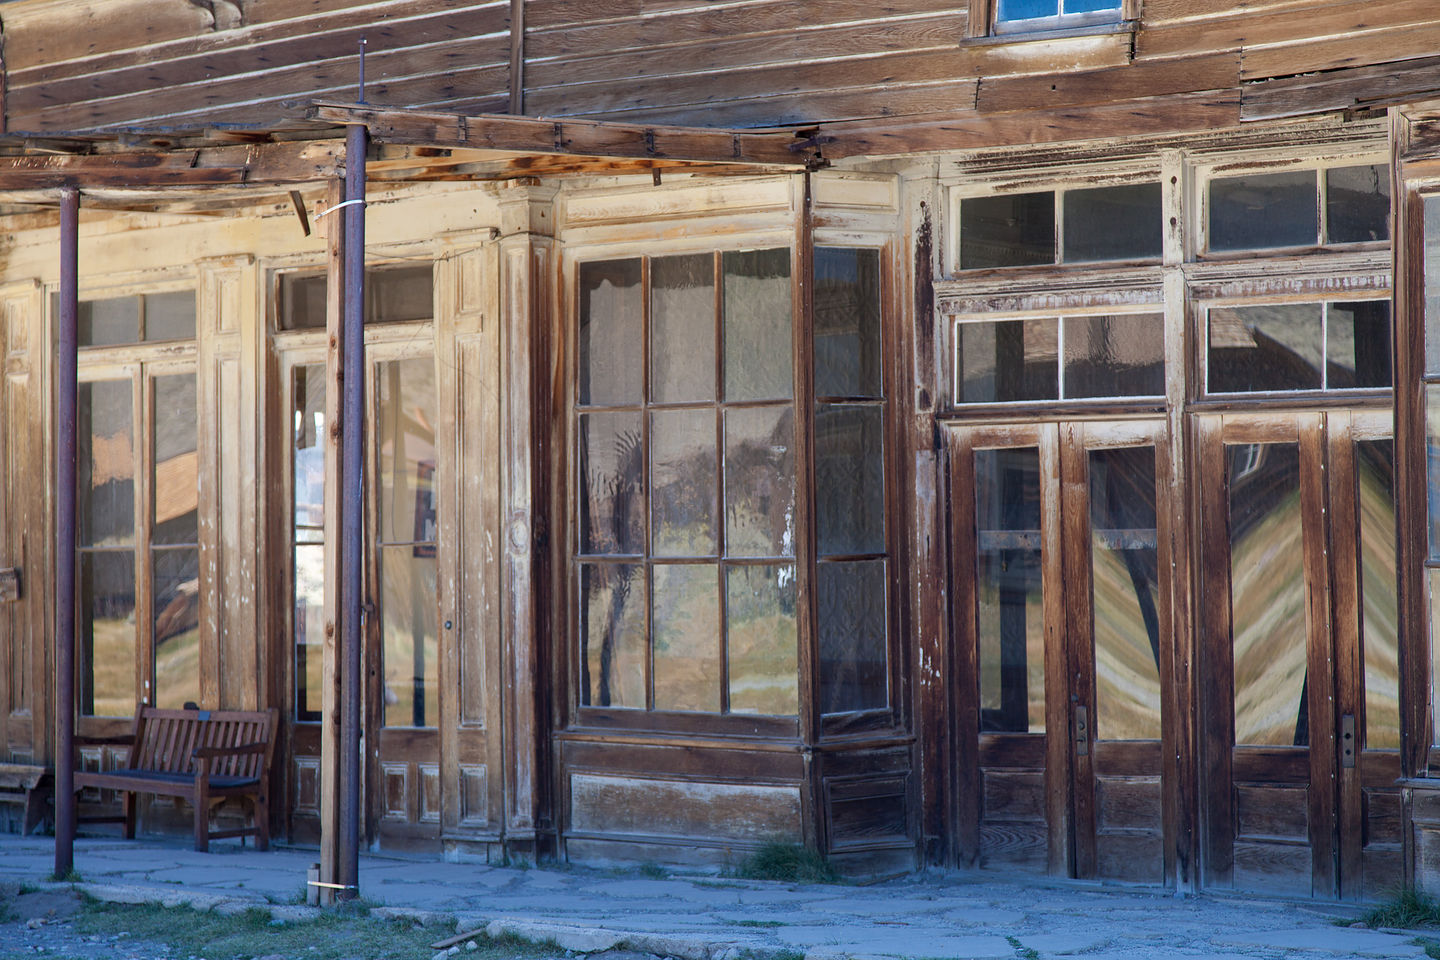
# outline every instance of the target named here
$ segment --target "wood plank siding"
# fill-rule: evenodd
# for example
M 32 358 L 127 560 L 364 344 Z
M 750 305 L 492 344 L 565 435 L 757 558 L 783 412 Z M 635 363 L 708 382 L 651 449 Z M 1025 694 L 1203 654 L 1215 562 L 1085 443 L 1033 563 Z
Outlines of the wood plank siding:
M 366 103 L 461 114 L 512 112 L 517 105 L 528 115 L 730 127 L 833 125 L 834 156 L 1077 138 L 1101 124 L 1152 134 L 1193 131 L 1252 120 L 1411 102 L 1440 92 L 1440 10 L 1432 1 L 1144 0 L 1138 21 L 1082 35 L 994 38 L 969 20 L 972 0 L 800 3 L 783 0 L 490 0 L 330 0 L 193 3 L 188 0 L 20 0 L 3 8 L 6 130 L 12 133 L 82 132 L 120 128 L 161 129 L 227 123 L 267 126 L 300 121 L 307 101 L 352 102 L 357 92 L 359 39 L 366 37 Z

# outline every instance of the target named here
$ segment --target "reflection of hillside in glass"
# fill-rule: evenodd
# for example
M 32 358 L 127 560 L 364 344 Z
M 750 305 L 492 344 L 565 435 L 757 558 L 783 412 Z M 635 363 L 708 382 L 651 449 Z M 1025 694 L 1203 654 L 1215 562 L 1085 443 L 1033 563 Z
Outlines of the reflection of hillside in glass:
M 644 567 L 637 564 L 602 563 L 581 565 L 581 616 L 580 637 L 582 678 L 581 704 L 605 707 L 627 707 L 644 709 L 646 705 L 646 656 Z
M 712 564 L 684 565 L 656 564 L 653 569 L 653 606 L 652 619 L 654 670 L 654 707 L 658 710 L 687 710 L 718 711 L 720 707 L 719 595 L 717 570 Z
M 781 715 L 795 715 L 798 708 L 795 602 L 796 598 L 795 569 L 789 564 L 728 567 L 726 606 L 730 712 Z
M 1107 740 L 1157 739 L 1161 737 L 1159 658 L 1158 582 L 1154 452 L 1152 446 L 1091 451 L 1089 458 L 1093 630 L 1096 677 L 1095 737 Z
M 1396 509 L 1393 482 L 1393 440 L 1359 441 L 1355 446 L 1358 480 L 1359 554 L 1362 597 L 1362 632 L 1365 690 L 1364 746 L 1371 749 L 1398 749 L 1400 745 L 1398 691 L 1398 602 L 1396 590 Z
M 1230 518 L 1235 743 L 1262 745 L 1308 745 L 1308 714 L 1304 700 L 1306 684 L 1306 631 L 1298 447 L 1293 442 L 1226 446 Z

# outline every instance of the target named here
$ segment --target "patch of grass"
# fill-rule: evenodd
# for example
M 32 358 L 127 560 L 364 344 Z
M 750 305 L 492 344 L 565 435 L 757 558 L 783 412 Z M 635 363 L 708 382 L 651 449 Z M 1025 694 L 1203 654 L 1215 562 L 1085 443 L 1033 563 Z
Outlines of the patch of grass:
M 394 960 L 429 960 L 433 953 L 428 944 L 449 934 L 449 928 L 427 927 L 407 919 L 385 920 L 369 916 L 371 905 L 363 900 L 345 904 L 318 914 L 314 920 L 274 923 L 267 909 L 255 908 L 230 916 L 184 908 L 166 908 L 155 903 L 136 905 L 89 901 L 73 923 L 78 933 L 108 935 L 124 931 L 132 939 L 164 943 L 178 956 L 201 956 L 215 960 L 238 960 L 271 954 L 327 960 L 358 957 L 385 957 Z M 466 952 L 467 960 L 534 960 L 547 954 L 546 947 L 510 938 L 492 940 L 476 937 L 480 950 Z
M 1389 902 L 1378 905 L 1361 916 L 1358 921 L 1371 928 L 1384 927 L 1410 928 L 1415 927 L 1440 927 L 1440 904 L 1434 899 L 1413 889 L 1404 889 Z
M 668 877 L 668 872 L 661 865 L 651 862 L 644 862 L 637 869 L 638 873 L 643 876 L 652 879 L 664 879 Z
M 817 851 L 802 845 L 776 842 L 766 844 L 745 859 L 732 870 L 726 872 L 729 876 L 752 879 L 804 883 L 840 883 L 843 879 L 826 858 Z
M 768 920 L 757 920 L 744 919 L 733 921 L 733 925 L 741 927 L 762 928 L 778 928 L 787 925 L 780 921 Z
M 64 874 L 53 874 L 46 879 L 54 882 L 59 882 L 74 883 L 85 882 L 83 877 L 73 866 Z
M 1041 960 L 1041 956 L 1038 951 L 1032 948 L 1026 947 L 1014 936 L 1006 936 L 1006 942 L 1015 950 L 1019 960 Z

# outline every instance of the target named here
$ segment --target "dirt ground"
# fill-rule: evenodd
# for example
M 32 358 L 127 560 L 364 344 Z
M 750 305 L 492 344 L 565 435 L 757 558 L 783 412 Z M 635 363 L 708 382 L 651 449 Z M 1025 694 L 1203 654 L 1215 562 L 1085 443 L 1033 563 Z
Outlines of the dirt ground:
M 83 934 L 76 930 L 73 921 L 83 908 L 80 894 L 70 890 L 29 890 L 21 885 L 0 883 L 0 960 L 16 960 L 41 956 L 61 960 L 160 960 L 169 958 L 168 948 L 162 944 L 131 939 L 123 930 L 109 935 Z

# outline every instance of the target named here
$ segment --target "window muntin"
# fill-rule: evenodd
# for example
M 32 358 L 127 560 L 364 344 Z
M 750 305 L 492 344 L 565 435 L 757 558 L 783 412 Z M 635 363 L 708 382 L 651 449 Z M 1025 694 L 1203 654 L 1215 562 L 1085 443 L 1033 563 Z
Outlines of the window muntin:
M 427 262 L 422 264 L 382 264 L 367 268 L 365 272 L 366 295 L 364 324 L 425 320 L 433 317 L 433 265 Z M 306 270 L 277 273 L 275 291 L 277 328 L 283 331 L 325 329 L 327 313 L 327 276 L 323 271 Z
M 120 378 L 88 379 L 79 385 L 77 396 L 77 561 L 79 582 L 77 672 L 78 710 L 84 716 L 132 717 L 138 701 L 171 708 L 199 699 L 199 637 L 198 450 L 196 378 L 193 370 L 141 363 Z M 193 306 L 193 290 L 185 294 Z
M 962 198 L 959 202 L 960 269 L 972 269 L 1064 263 L 1090 263 L 1159 260 L 1162 254 L 1163 228 L 1161 185 L 1156 181 L 1109 186 Z
M 1212 305 L 1207 311 L 1206 365 L 1207 391 L 1212 394 L 1282 391 L 1323 391 L 1390 388 L 1392 378 L 1389 300 L 1366 300 L 1266 304 Z
M 995 33 L 1002 33 L 1057 29 L 1120 21 L 1122 5 L 1120 0 L 996 0 Z
M 982 316 L 957 318 L 954 327 L 956 405 L 1081 399 L 1088 400 L 1157 397 L 1164 395 L 1164 330 L 1163 313 L 1088 313 L 1058 317 L 991 318 Z
M 1207 249 L 1212 252 L 1230 252 L 1389 240 L 1390 185 L 1387 165 L 1370 164 L 1210 178 L 1207 187 Z

